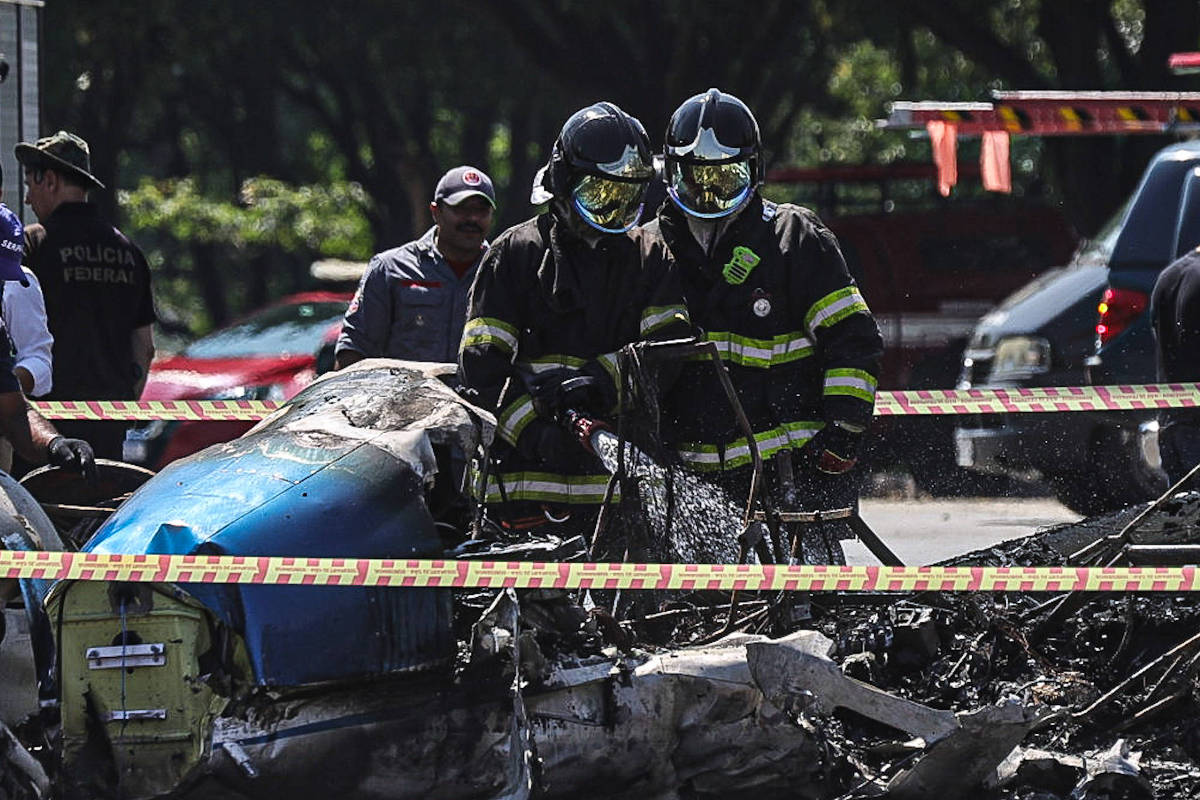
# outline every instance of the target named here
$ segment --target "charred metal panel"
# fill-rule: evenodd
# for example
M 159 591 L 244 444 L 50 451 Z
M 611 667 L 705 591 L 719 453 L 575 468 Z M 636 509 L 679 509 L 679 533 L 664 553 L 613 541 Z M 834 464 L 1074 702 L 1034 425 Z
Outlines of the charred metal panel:
M 83 549 L 98 552 L 375 558 L 437 557 L 443 552 L 424 496 L 437 471 L 434 447 L 473 447 L 480 420 L 431 372 L 412 364 L 374 361 L 369 368 L 336 373 L 312 385 L 278 413 L 238 440 L 211 448 L 172 465 L 148 482 L 107 521 Z M 291 685 L 404 671 L 447 661 L 453 654 L 450 590 L 403 588 L 347 588 L 187 584 L 185 589 L 244 637 L 258 684 Z
M 0 549 L 17 551 L 34 550 L 63 550 L 63 544 L 53 524 L 42 508 L 24 487 L 4 472 L 0 470 Z M 52 584 L 48 581 L 34 578 L 18 580 L 26 616 L 38 686 L 39 698 L 45 700 L 53 697 L 57 691 L 54 678 L 54 643 L 50 621 L 43 606 L 43 601 Z M 7 581 L 0 579 L 0 612 L 11 591 L 11 586 L 6 586 Z M 4 629 L 0 626 L 0 639 Z
M 171 790 L 208 756 L 210 729 L 227 700 L 215 693 L 201 667 L 201 658 L 213 645 L 205 609 L 168 586 L 59 582 L 46 601 L 56 623 L 62 660 L 60 666 L 63 770 L 83 793 L 96 747 L 110 752 L 120 797 L 128 798 L 154 797 Z

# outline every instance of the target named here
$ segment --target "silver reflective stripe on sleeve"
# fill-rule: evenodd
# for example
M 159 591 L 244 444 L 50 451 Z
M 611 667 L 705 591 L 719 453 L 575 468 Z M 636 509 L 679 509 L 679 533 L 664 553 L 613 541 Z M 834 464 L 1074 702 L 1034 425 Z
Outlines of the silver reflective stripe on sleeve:
M 868 403 L 873 403 L 876 395 L 877 381 L 875 377 L 866 371 L 850 368 L 834 368 L 826 371 L 825 376 L 823 394 L 828 395 L 837 395 L 854 397 Z
M 496 503 L 504 501 L 528 501 L 583 505 L 594 505 L 603 502 L 610 476 L 604 475 L 564 475 L 552 473 L 526 471 L 500 474 L 499 479 L 503 482 L 504 492 L 500 491 L 496 476 L 490 475 L 485 502 Z M 620 491 L 615 489 L 613 501 L 620 500 Z
M 643 338 L 656 331 L 674 322 L 679 322 L 687 324 L 689 320 L 687 311 L 684 307 L 676 305 L 666 306 L 650 307 L 644 310 L 639 328 L 640 334 Z
M 830 326 L 855 313 L 869 313 L 869 309 L 856 286 L 848 286 L 829 294 L 819 300 L 811 306 L 805 317 L 805 324 L 810 333 L 815 332 L 818 328 Z
M 562 369 L 577 370 L 581 369 L 586 362 L 583 358 L 561 354 L 548 354 L 526 361 L 517 361 L 518 368 L 528 373 L 539 374 L 550 371 Z
M 504 440 L 515 446 L 518 438 L 524 429 L 537 415 L 530 395 L 524 394 L 508 405 L 499 415 L 497 421 L 497 431 Z
M 677 451 L 686 465 L 697 471 L 710 471 L 740 467 L 751 463 L 750 449 L 744 437 L 725 444 L 723 460 L 720 446 L 706 443 L 687 443 L 677 447 Z M 755 440 L 761 457 L 765 459 L 784 449 L 801 449 L 824 425 L 824 421 L 798 421 L 784 424 L 755 434 Z
M 782 334 L 769 339 L 756 339 L 727 332 L 708 332 L 705 337 L 706 341 L 714 342 L 722 359 L 743 366 L 767 368 L 787 363 L 811 356 L 813 352 L 813 344 L 809 338 L 798 332 Z M 703 355 L 689 356 L 689 360 L 700 360 L 708 357 Z
M 461 344 L 461 348 L 486 344 L 492 344 L 511 354 L 515 354 L 518 344 L 516 327 L 496 318 L 480 317 L 471 320 L 466 323 Z

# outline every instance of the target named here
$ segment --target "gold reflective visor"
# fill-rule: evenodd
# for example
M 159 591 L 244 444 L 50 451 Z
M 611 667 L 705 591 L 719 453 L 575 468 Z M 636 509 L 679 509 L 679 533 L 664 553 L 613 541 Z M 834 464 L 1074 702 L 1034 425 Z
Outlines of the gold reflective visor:
M 713 164 L 678 162 L 670 163 L 668 171 L 668 189 L 675 201 L 688 213 L 701 217 L 721 217 L 737 209 L 747 198 L 752 187 L 751 174 L 749 162 L 744 160 Z
M 605 232 L 619 233 L 629 229 L 638 221 L 648 181 L 615 180 L 594 175 L 584 175 L 574 186 L 572 193 L 575 208 L 589 224 Z

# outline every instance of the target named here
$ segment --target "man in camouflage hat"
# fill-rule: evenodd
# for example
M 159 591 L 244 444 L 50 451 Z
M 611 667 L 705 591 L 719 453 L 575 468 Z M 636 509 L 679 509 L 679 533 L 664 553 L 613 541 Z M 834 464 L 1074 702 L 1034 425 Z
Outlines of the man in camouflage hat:
M 154 353 L 152 326 L 155 321 L 149 267 L 140 249 L 101 216 L 98 207 L 88 201 L 88 191 L 105 187 L 91 172 L 89 144 L 73 133 L 61 131 L 32 143 L 18 143 L 14 155 L 24 168 L 27 202 L 42 223 L 26 227 L 26 263 L 42 284 L 50 330 L 55 340 L 52 389 L 48 400 L 138 400 Z M 63 423 L 59 427 L 92 442 L 101 457 L 121 459 L 125 425 L 119 423 Z

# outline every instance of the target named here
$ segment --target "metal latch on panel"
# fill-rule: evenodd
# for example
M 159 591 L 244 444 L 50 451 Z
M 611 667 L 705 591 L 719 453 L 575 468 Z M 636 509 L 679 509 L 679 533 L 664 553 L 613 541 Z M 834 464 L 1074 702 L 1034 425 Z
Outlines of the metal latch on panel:
M 87 649 L 86 654 L 89 669 L 113 669 L 158 666 L 164 666 L 166 662 L 164 643 L 149 643 L 99 647 L 91 647 Z
M 157 709 L 139 709 L 117 710 L 108 712 L 107 717 L 108 721 L 158 720 L 165 720 L 167 717 L 167 712 L 165 708 Z

